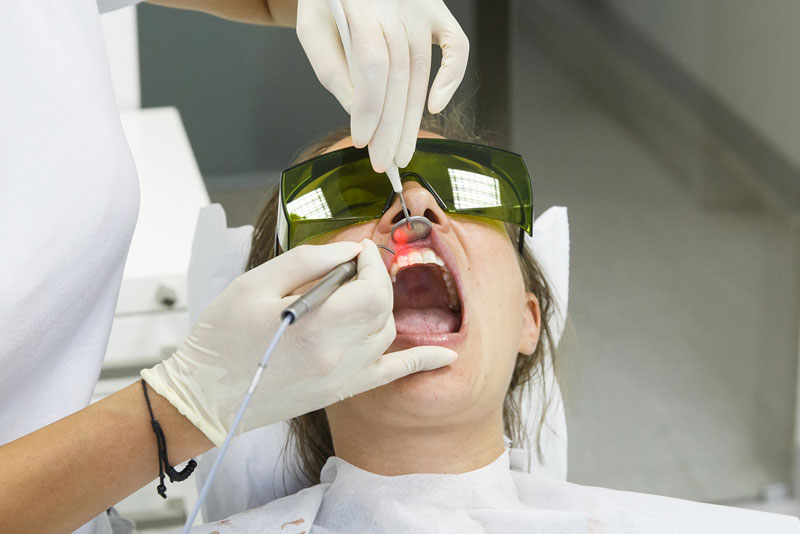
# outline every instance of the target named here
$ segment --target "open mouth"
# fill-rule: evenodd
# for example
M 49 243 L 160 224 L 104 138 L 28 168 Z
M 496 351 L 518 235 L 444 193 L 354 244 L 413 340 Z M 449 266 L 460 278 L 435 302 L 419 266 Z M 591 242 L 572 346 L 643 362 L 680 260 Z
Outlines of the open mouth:
M 397 334 L 443 334 L 460 332 L 463 321 L 463 310 L 456 279 L 445 262 L 434 249 L 424 246 L 406 248 L 396 254 L 389 268 L 394 290 L 394 316 Z

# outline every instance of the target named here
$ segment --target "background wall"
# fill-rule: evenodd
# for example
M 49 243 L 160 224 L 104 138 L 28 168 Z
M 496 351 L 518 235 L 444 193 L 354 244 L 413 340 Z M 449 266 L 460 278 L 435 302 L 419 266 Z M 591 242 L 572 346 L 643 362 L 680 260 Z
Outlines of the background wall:
M 717 93 L 795 165 L 800 167 L 800 123 L 797 112 L 797 98 L 800 93 L 800 20 L 800 3 L 792 0 L 778 0 L 767 2 L 755 2 L 747 0 L 605 0 L 657 43 L 678 62 Z
M 179 109 L 204 177 L 236 174 L 281 167 L 304 142 L 328 128 L 346 121 L 347 116 L 332 96 L 320 86 L 298 42 L 293 29 L 275 28 L 242 25 L 201 14 L 174 10 L 141 4 L 138 9 L 142 86 L 142 103 L 144 107 L 171 105 Z
M 554 204 L 569 207 L 571 240 L 570 307 L 576 349 L 560 355 L 567 388 L 570 480 L 578 483 L 731 504 L 763 495 L 785 495 L 791 478 L 800 302 L 800 235 L 784 216 L 760 204 L 712 209 L 698 200 L 667 151 L 656 152 L 650 139 L 633 126 L 620 111 L 648 101 L 653 88 L 635 74 L 614 80 L 615 102 L 610 104 L 601 79 L 616 75 L 597 67 L 587 78 L 566 51 L 592 56 L 576 42 L 587 34 L 604 32 L 603 1 L 567 0 L 521 0 L 514 5 L 512 73 L 513 149 L 525 155 L 533 173 L 536 213 Z M 772 31 L 768 24 L 731 49 L 704 49 L 704 10 L 692 10 L 687 2 L 638 2 L 660 25 L 666 19 L 657 10 L 685 8 L 673 34 L 664 33 L 674 47 L 685 47 L 700 56 L 713 54 L 747 74 L 750 61 L 769 61 L 769 55 L 755 59 L 740 52 Z M 692 153 L 700 170 L 713 167 L 721 152 L 703 149 L 704 135 L 685 138 L 700 145 Z M 708 91 L 737 93 L 748 80 L 719 80 L 719 90 L 683 65 L 682 75 L 698 78 Z M 800 122 L 791 105 L 794 95 L 786 94 L 773 104 Z M 666 118 L 653 126 L 655 134 L 671 135 Z M 731 107 L 747 126 L 757 127 L 740 109 Z M 563 7 L 560 18 L 545 15 Z
M 205 15 L 142 4 L 138 8 L 142 87 L 142 105 L 146 107 L 172 105 L 179 109 L 204 177 L 211 180 L 221 177 L 263 176 L 264 171 L 274 172 L 284 168 L 301 146 L 332 128 L 349 122 L 349 117 L 341 108 L 335 98 L 320 85 L 292 29 L 248 26 L 218 19 Z M 473 37 L 473 9 L 475 0 L 459 0 L 447 3 L 467 34 Z M 468 83 L 461 90 L 468 93 L 474 89 L 474 83 Z M 438 64 L 438 53 L 433 64 Z
M 714 213 L 698 205 L 673 171 L 537 42 L 527 19 L 513 10 L 508 27 L 497 32 L 512 32 L 511 69 L 512 148 L 525 156 L 533 175 L 536 213 L 556 204 L 569 206 L 572 238 L 571 309 L 577 348 L 564 356 L 570 435 L 570 478 L 574 482 L 713 501 L 753 498 L 771 483 L 786 483 L 790 477 L 797 348 L 799 255 L 797 234 L 781 217 L 764 208 Z M 318 83 L 292 30 L 248 27 L 196 14 L 143 5 L 138 8 L 143 106 L 177 105 L 213 200 L 223 202 L 232 225 L 250 222 L 258 211 L 262 195 L 299 147 L 316 136 L 349 120 L 337 103 Z M 793 53 L 800 38 L 792 30 L 799 7 L 789 2 L 699 1 L 609 0 L 728 103 L 780 150 L 800 163 L 800 120 L 786 112 L 800 90 L 800 65 Z M 471 40 L 473 62 L 481 48 L 475 37 L 475 0 L 447 1 Z M 468 94 L 475 89 L 473 73 L 462 90 Z M 515 2 L 522 10 L 530 0 Z

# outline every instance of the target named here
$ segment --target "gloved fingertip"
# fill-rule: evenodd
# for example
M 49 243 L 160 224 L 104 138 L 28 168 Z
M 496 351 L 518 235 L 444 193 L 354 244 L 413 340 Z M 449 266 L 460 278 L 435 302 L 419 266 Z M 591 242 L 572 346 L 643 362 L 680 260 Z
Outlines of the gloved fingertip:
M 431 114 L 439 114 L 447 105 L 458 87 L 460 80 L 446 79 L 440 73 L 434 81 L 429 93 L 428 102 L 428 109 Z
M 379 254 L 377 250 L 377 247 L 373 240 L 366 238 L 368 239 L 363 239 L 360 243 L 360 244 L 362 248 L 362 253 L 368 250 L 374 250 L 376 254 Z
M 440 98 L 436 98 L 432 92 L 428 101 L 428 111 L 432 114 L 438 114 L 443 110 L 447 103 L 447 101 L 444 101 Z
M 393 159 L 393 154 L 388 151 L 385 147 L 373 143 L 369 145 L 369 151 L 370 159 L 373 169 L 378 173 L 385 173 L 389 167 Z
M 388 168 L 388 165 L 381 162 L 376 161 L 372 161 L 372 166 L 374 171 L 379 174 L 384 174 Z
M 402 143 L 398 148 L 398 150 L 394 160 L 396 164 L 399 169 L 405 168 L 410 162 L 413 156 L 416 147 L 414 143 L 410 145 L 406 143 Z
M 367 134 L 364 127 L 351 115 L 351 136 L 353 144 L 356 148 L 362 148 L 366 146 L 369 142 L 371 138 L 371 135 Z
M 443 348 L 444 350 L 442 354 L 442 358 L 449 363 L 453 363 L 459 358 L 459 354 L 455 351 L 450 349 Z
M 458 359 L 458 353 L 444 347 L 433 346 L 427 347 L 430 351 L 426 351 L 426 357 L 422 363 L 422 370 L 431 370 L 443 367 L 451 364 Z
M 457 359 L 457 353 L 444 347 L 438 346 L 417 346 L 397 353 L 406 364 L 408 371 L 412 373 L 436 370 L 451 364 Z

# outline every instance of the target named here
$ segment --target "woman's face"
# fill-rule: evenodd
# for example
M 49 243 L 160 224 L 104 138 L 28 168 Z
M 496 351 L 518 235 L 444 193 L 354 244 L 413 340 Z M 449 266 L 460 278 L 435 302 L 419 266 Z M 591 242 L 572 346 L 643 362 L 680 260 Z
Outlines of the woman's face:
M 391 235 L 392 224 L 403 217 L 397 200 L 380 220 L 352 226 L 326 235 L 317 242 L 358 241 L 367 238 L 395 249 L 396 255 L 380 249 L 394 288 L 394 314 L 397 336 L 387 353 L 421 345 L 441 345 L 453 349 L 460 357 L 452 364 L 436 370 L 419 372 L 332 405 L 327 410 L 331 427 L 340 417 L 410 428 L 463 423 L 486 417 L 502 416 L 502 406 L 518 353 L 532 354 L 539 337 L 540 314 L 537 299 L 525 290 L 515 248 L 500 222 L 473 217 L 447 215 L 439 207 L 430 193 L 416 182 L 408 181 L 404 184 L 404 197 L 411 215 L 425 215 L 431 220 L 433 228 L 429 239 L 404 245 L 393 241 Z M 327 152 L 353 145 L 352 140 L 347 138 L 331 146 Z M 422 131 L 420 137 L 439 137 Z

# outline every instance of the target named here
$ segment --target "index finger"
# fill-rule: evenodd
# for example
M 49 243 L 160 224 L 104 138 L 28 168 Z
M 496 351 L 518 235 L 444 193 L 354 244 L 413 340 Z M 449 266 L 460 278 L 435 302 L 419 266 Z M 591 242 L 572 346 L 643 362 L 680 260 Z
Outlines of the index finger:
M 356 280 L 369 281 L 378 284 L 385 290 L 391 303 L 393 299 L 393 289 L 389 275 L 385 265 L 376 245 L 372 240 L 365 239 L 360 242 L 363 248 L 362 252 L 358 256 Z
M 386 267 L 375 243 L 369 239 L 363 239 L 360 244 L 363 248 L 358 256 L 357 267 L 357 279 L 383 283 L 388 280 L 391 284 Z
M 355 147 L 365 147 L 372 138 L 378 125 L 383 110 L 388 78 L 389 64 L 388 49 L 378 17 L 371 2 L 355 2 L 351 0 L 344 0 L 342 4 L 345 10 L 350 27 L 352 43 L 352 56 L 350 60 L 350 73 L 353 89 L 353 97 L 351 109 L 351 136 Z

